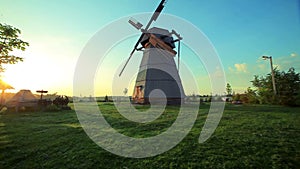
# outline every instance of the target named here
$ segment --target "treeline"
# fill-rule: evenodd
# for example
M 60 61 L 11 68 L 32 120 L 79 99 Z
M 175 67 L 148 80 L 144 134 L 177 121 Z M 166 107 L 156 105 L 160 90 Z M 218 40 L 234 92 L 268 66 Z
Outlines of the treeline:
M 268 74 L 265 76 L 259 76 L 255 75 L 253 80 L 251 82 L 254 88 L 249 87 L 244 94 L 237 94 L 233 96 L 233 100 L 240 100 L 245 103 L 258 104 L 275 104 L 293 106 L 300 106 L 300 74 L 296 72 L 292 66 L 287 72 L 274 69 L 274 76 L 276 88 L 276 94 L 274 94 L 272 79 L 272 75 Z

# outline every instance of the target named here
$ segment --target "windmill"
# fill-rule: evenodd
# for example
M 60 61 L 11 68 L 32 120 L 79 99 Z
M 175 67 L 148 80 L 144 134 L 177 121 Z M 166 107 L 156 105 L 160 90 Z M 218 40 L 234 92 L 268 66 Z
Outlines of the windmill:
M 132 56 L 135 51 L 143 51 L 143 57 L 139 68 L 139 72 L 137 76 L 133 94 L 132 99 L 133 103 L 148 104 L 151 98 L 151 102 L 154 101 L 159 103 L 162 99 L 167 98 L 167 104 L 181 104 L 185 96 L 180 77 L 178 72 L 179 68 L 180 46 L 180 41 L 182 38 L 177 32 L 173 30 L 170 33 L 168 30 L 156 27 L 149 28 L 152 22 L 157 20 L 158 17 L 165 6 L 166 0 L 162 0 L 153 14 L 150 20 L 144 29 L 142 29 L 143 25 L 140 23 L 132 19 L 129 20 L 129 23 L 142 32 L 142 33 L 135 45 L 119 75 L 120 77 Z M 176 41 L 178 44 L 178 69 L 176 65 L 174 58 L 176 56 L 177 52 L 174 50 Z M 163 92 L 165 96 L 159 95 L 150 95 L 153 90 L 158 89 Z M 172 35 L 175 35 L 177 39 L 174 39 Z

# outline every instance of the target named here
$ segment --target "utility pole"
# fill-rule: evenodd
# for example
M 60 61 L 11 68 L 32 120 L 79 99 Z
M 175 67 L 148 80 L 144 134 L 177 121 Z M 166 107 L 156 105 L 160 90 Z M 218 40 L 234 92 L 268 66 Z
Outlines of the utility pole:
M 262 57 L 264 60 L 269 59 L 270 60 L 271 70 L 272 79 L 273 89 L 274 95 L 276 95 L 277 94 L 275 80 L 274 70 L 273 67 L 272 56 L 262 56 Z

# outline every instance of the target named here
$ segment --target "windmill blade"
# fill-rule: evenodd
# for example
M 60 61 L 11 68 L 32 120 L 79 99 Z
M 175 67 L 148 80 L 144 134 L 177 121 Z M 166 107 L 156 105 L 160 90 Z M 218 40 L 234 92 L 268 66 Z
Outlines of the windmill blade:
M 145 30 L 147 31 L 153 21 L 156 21 L 157 19 L 164 7 L 165 6 L 166 0 L 162 0 L 154 12 L 150 20 L 146 26 Z
M 129 58 L 127 60 L 120 73 L 119 74 L 119 78 L 121 76 L 123 72 L 129 61 L 133 55 L 133 54 L 137 48 L 137 47 L 139 44 L 139 43 L 142 39 L 144 35 L 144 33 L 142 33 L 140 37 L 134 47 L 134 48 L 130 54 Z
M 179 73 L 180 63 L 180 47 L 181 49 L 180 41 L 178 41 L 178 71 Z
M 152 22 L 157 20 L 157 19 L 164 7 L 166 2 L 166 0 L 162 0 L 154 12 L 150 20 L 146 26 L 144 30 L 142 30 L 143 33 L 141 35 L 135 45 L 131 53 L 120 73 L 119 76 L 121 76 L 124 70 L 127 65 L 133 54 L 137 48 L 140 42 L 143 38 L 145 33 L 143 32 L 147 32 Z
M 133 50 L 130 55 L 122 69 L 119 74 L 119 78 L 121 76 L 124 70 L 132 56 L 134 52 L 134 50 Z

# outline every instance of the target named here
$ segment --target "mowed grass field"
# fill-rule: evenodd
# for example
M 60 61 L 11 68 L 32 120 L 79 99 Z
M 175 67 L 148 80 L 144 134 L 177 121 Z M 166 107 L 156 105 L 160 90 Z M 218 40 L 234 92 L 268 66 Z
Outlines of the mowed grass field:
M 263 105 L 226 105 L 224 113 L 219 125 L 214 134 L 205 143 L 199 144 L 198 139 L 209 109 L 209 104 L 205 104 L 200 106 L 199 114 L 194 126 L 189 134 L 176 146 L 172 149 L 160 155 L 152 157 L 140 159 L 127 158 L 118 156 L 106 151 L 94 143 L 85 133 L 81 127 L 74 110 L 53 112 L 22 112 L 16 113 L 0 112 L 0 169 L 15 168 L 119 168 L 123 169 L 130 168 L 300 168 L 300 108 Z M 108 122 L 121 133 L 134 137 L 146 137 L 153 136 L 166 130 L 175 121 L 179 107 L 173 106 L 169 106 L 166 111 L 156 120 L 148 124 L 141 124 L 135 123 L 123 118 L 117 111 L 112 103 L 101 103 L 100 106 Z M 148 108 L 146 105 L 137 107 L 142 110 Z

